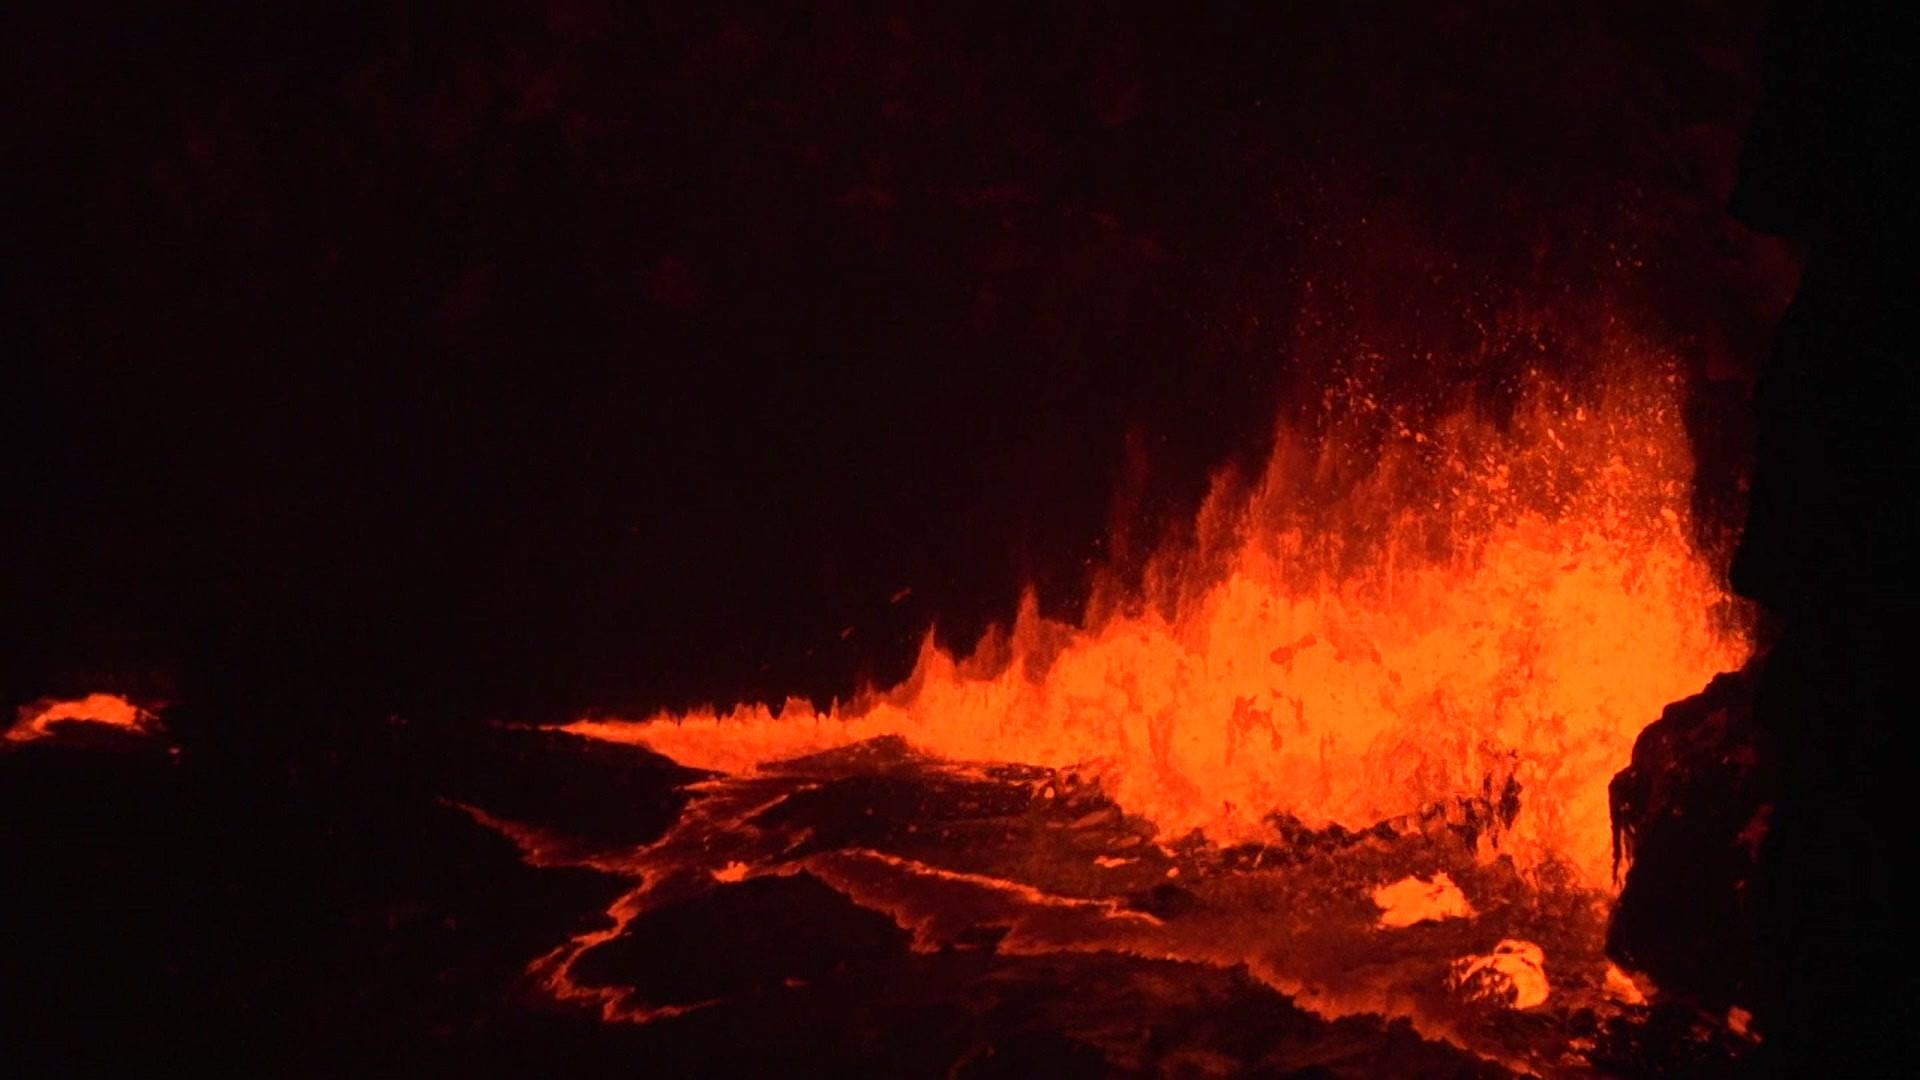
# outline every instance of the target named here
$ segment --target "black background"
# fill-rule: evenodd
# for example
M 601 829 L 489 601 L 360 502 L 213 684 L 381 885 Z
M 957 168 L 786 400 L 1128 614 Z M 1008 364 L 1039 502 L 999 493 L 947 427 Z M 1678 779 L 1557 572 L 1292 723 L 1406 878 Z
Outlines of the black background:
M 1545 15 L 1526 5 L 1204 5 L 1188 10 L 1069 4 L 937 11 L 864 5 L 617 5 L 569 3 L 18 8 L 7 16 L 17 195 L 8 241 L 14 392 L 7 678 L 13 699 L 144 679 L 202 699 L 218 685 L 351 710 L 504 717 L 837 693 L 899 677 L 927 626 L 963 647 L 1031 583 L 1049 613 L 1072 616 L 1097 565 L 1126 570 L 1191 511 L 1212 468 L 1258 462 L 1282 405 L 1314 398 L 1339 350 L 1363 341 L 1407 385 L 1496 380 L 1513 363 L 1488 327 L 1498 311 L 1613 304 L 1737 400 L 1792 271 L 1720 214 L 1740 131 L 1755 94 L 1755 11 L 1725 5 L 1610 4 Z M 1738 439 L 1708 466 L 1708 479 L 1730 491 Z

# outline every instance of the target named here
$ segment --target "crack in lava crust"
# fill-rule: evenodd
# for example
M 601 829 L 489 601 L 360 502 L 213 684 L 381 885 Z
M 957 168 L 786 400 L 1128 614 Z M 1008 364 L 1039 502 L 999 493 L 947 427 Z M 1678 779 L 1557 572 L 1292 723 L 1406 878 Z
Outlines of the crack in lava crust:
M 1583 1050 L 1567 1019 L 1581 1010 L 1619 1015 L 1623 1007 L 1607 992 L 1609 966 L 1600 951 L 1603 916 L 1587 890 L 1544 890 L 1504 860 L 1485 860 L 1464 830 L 1444 822 L 1307 838 L 1265 849 L 1225 849 L 1201 841 L 1168 848 L 1152 841 L 1152 824 L 1122 813 L 1096 786 L 1056 770 L 945 761 L 892 738 L 771 765 L 759 775 L 700 781 L 679 820 L 658 841 L 629 851 L 595 851 L 463 805 L 475 820 L 512 838 L 534 866 L 588 866 L 636 882 L 607 909 L 608 925 L 580 933 L 528 968 L 557 999 L 592 1005 L 605 1020 L 651 1024 L 728 1003 L 727 997 L 649 1001 L 637 987 L 582 976 L 583 961 L 632 932 L 651 914 L 702 903 L 768 878 L 809 878 L 906 932 L 910 952 L 923 955 L 960 950 L 1007 957 L 1105 953 L 1241 971 L 1325 1018 L 1370 1014 L 1406 1018 L 1427 1039 L 1449 1042 L 1506 1068 L 1548 1074 L 1580 1068 Z M 1521 1014 L 1497 998 L 1461 996 L 1450 974 L 1460 961 L 1510 941 L 1538 943 L 1552 976 L 1552 1001 Z M 1409 874 L 1449 877 L 1470 903 L 1407 927 L 1383 928 L 1374 891 Z M 809 935 L 815 928 L 796 923 L 782 931 Z

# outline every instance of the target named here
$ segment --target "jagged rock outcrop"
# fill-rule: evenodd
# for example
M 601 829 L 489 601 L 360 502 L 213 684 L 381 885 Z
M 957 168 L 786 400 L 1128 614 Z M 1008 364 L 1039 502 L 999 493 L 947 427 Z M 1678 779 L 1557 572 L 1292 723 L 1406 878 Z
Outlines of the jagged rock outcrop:
M 1607 953 L 1623 965 L 1652 976 L 1665 991 L 1685 996 L 1715 1010 L 1742 1003 L 1753 992 L 1756 921 L 1752 883 L 1772 810 L 1773 788 L 1753 710 L 1759 660 L 1744 670 L 1717 676 L 1701 693 L 1671 705 L 1637 738 L 1630 763 L 1610 784 L 1616 871 L 1625 880 L 1608 932 Z

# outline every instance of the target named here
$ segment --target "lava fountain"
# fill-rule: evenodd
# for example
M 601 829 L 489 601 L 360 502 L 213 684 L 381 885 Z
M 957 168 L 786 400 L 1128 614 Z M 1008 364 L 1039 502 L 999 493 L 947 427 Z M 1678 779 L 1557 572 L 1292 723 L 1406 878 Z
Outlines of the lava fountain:
M 775 762 L 889 735 L 940 758 L 1072 769 L 1168 841 L 1196 834 L 1218 846 L 1271 840 L 1279 827 L 1360 829 L 1421 814 L 1473 818 L 1484 856 L 1510 858 L 1519 870 L 1601 893 L 1610 888 L 1609 778 L 1627 761 L 1635 735 L 1668 704 L 1744 661 L 1750 646 L 1690 518 L 1693 457 L 1681 414 L 1685 385 L 1675 358 L 1618 333 L 1593 346 L 1604 355 L 1522 372 L 1504 406 L 1395 402 L 1391 387 L 1350 377 L 1327 393 L 1319 424 L 1281 427 L 1263 473 L 1250 485 L 1222 475 L 1199 511 L 1191 542 L 1157 560 L 1125 602 L 1096 601 L 1077 626 L 1044 618 L 1029 597 L 1009 633 L 989 634 L 969 656 L 954 656 L 928 636 L 909 679 L 822 711 L 803 701 L 658 715 L 640 721 L 588 718 L 566 727 L 580 736 L 644 745 L 688 766 L 742 776 Z

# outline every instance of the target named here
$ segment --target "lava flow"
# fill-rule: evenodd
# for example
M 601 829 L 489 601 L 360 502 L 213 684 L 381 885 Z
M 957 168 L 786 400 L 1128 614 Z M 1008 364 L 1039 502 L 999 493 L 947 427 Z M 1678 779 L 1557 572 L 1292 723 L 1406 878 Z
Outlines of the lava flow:
M 517 842 L 532 864 L 586 866 L 631 882 L 600 924 L 538 959 L 530 970 L 555 997 L 591 1004 L 608 1020 L 659 1021 L 836 979 L 860 983 L 846 961 L 884 947 L 864 938 L 837 961 L 764 955 L 738 980 L 684 973 L 659 952 L 678 918 L 805 921 L 809 941 L 854 910 L 900 934 L 900 956 L 1112 956 L 1240 973 L 1322 1016 L 1404 1016 L 1418 1033 L 1522 1072 L 1588 1068 L 1606 1056 L 1593 1034 L 1646 1002 L 1635 982 L 1600 950 L 1612 880 L 1608 782 L 1660 709 L 1745 659 L 1749 646 L 1689 518 L 1692 463 L 1674 366 L 1653 351 L 1619 342 L 1585 383 L 1532 372 L 1501 414 L 1411 407 L 1353 380 L 1327 397 L 1324 423 L 1304 434 L 1283 426 L 1263 475 L 1252 486 L 1221 479 L 1201 509 L 1192 546 L 1151 566 L 1134 603 L 1096 602 L 1079 626 L 1042 618 L 1029 597 L 1008 636 L 991 635 L 963 659 L 928 641 L 905 683 L 822 712 L 804 703 L 567 724 L 574 736 L 641 747 L 708 773 L 668 832 L 646 846 L 600 848 L 464 809 Z M 1143 1066 L 1098 1017 L 1065 1015 L 1057 1022 L 1119 1064 Z
M 1608 780 L 1628 759 L 1634 738 L 1664 707 L 1745 659 L 1746 640 L 1726 619 L 1727 597 L 1695 543 L 1689 509 L 1692 457 L 1680 416 L 1678 378 L 1658 358 L 1619 343 L 1603 380 L 1575 388 L 1536 373 L 1502 424 L 1465 410 L 1422 425 L 1360 386 L 1329 400 L 1342 417 L 1314 441 L 1281 433 L 1263 478 L 1243 497 L 1222 481 L 1200 513 L 1198 546 L 1150 573 L 1153 598 L 1074 627 L 1048 621 L 1026 602 L 1007 641 L 990 640 L 961 660 L 927 640 L 913 675 L 897 688 L 822 712 L 803 702 L 654 717 L 639 723 L 586 719 L 566 729 L 596 738 L 642 744 L 692 767 L 742 775 L 765 763 L 891 734 L 940 757 L 1075 769 L 1171 839 L 1197 831 L 1219 845 L 1272 838 L 1275 822 L 1354 829 L 1446 807 L 1490 821 L 1487 838 L 1526 869 L 1564 868 L 1594 890 L 1611 883 Z

